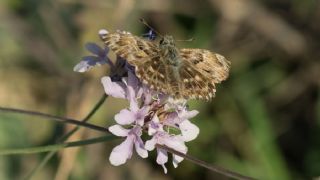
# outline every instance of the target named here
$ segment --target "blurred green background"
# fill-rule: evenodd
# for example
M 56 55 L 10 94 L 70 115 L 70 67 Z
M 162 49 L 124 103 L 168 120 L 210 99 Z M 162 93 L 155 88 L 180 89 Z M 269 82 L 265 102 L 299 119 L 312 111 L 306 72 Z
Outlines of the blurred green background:
M 1 0 L 0 5 L 0 105 L 44 112 L 78 119 L 82 119 L 103 94 L 103 89 L 99 79 L 109 70 L 106 66 L 94 69 L 84 74 L 73 72 L 73 66 L 79 62 L 81 57 L 88 54 L 83 46 L 87 42 L 95 42 L 101 44 L 97 34 L 99 29 L 104 28 L 111 31 L 118 29 L 129 31 L 140 36 L 149 29 L 139 22 L 139 18 L 144 18 L 156 29 L 163 34 L 171 34 L 177 39 L 195 38 L 194 42 L 178 42 L 179 47 L 205 48 L 222 54 L 232 62 L 230 78 L 217 87 L 217 96 L 211 102 L 191 101 L 190 108 L 199 110 L 200 114 L 192 121 L 201 128 L 200 137 L 188 144 L 189 154 L 210 163 L 219 165 L 243 174 L 261 179 L 283 180 L 290 179 L 314 179 L 320 176 L 320 98 L 319 93 L 320 61 L 320 1 L 314 0 L 204 0 L 200 1 L 192 0 L 95 0 L 91 1 L 61 0 Z M 169 172 L 166 176 L 161 167 L 155 163 L 155 152 L 147 159 L 138 159 L 136 155 L 123 166 L 114 167 L 109 164 L 108 159 L 111 149 L 122 140 L 60 151 L 41 171 L 34 175 L 32 179 L 84 179 L 228 179 L 223 176 L 207 170 L 187 161 L 182 162 L 176 170 L 168 162 Z M 26 116 L 0 113 L 0 149 L 38 146 L 51 144 L 73 127 Z M 0 179 L 21 179 L 39 164 L 46 153 L 39 154 L 7 156 L 0 157 Z M 109 97 L 102 108 L 97 112 L 90 122 L 106 127 L 114 123 L 113 117 L 118 111 L 126 106 L 126 102 Z M 93 137 L 102 134 L 91 130 L 83 129 L 71 137 L 70 141 Z

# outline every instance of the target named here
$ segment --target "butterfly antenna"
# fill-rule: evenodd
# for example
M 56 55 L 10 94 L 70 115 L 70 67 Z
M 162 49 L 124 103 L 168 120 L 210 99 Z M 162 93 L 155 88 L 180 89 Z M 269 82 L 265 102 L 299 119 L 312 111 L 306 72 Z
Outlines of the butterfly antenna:
M 153 31 L 160 36 L 163 37 L 163 35 L 161 34 L 149 25 L 145 20 L 146 19 L 140 18 L 140 22 L 142 23 Z
M 195 40 L 194 38 L 189 38 L 191 39 L 183 40 L 175 40 L 178 41 L 182 41 L 191 42 Z

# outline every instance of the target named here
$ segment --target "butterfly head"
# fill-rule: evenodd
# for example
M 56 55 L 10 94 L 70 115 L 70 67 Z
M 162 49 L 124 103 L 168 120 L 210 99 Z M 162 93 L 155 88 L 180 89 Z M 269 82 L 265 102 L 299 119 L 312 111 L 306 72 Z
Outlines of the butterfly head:
M 169 35 L 164 35 L 161 39 L 159 43 L 160 44 L 160 48 L 164 48 L 163 49 L 170 47 L 175 47 L 175 43 L 173 37 Z
M 175 44 L 175 42 L 172 36 L 166 35 L 162 37 L 159 43 L 159 47 L 161 51 L 162 55 L 162 56 L 164 59 L 166 64 L 175 66 L 179 66 L 180 64 L 179 52 Z

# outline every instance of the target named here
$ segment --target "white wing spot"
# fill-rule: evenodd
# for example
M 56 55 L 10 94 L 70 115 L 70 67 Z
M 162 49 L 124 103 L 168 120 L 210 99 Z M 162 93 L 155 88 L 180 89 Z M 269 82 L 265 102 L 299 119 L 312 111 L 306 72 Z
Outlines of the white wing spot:
M 197 81 L 201 81 L 202 79 L 197 75 L 196 74 L 195 78 Z
M 159 75 L 163 80 L 165 77 L 163 74 L 159 74 Z
M 152 66 L 149 66 L 148 70 L 149 68 L 149 72 L 150 70 L 153 74 L 155 71 Z

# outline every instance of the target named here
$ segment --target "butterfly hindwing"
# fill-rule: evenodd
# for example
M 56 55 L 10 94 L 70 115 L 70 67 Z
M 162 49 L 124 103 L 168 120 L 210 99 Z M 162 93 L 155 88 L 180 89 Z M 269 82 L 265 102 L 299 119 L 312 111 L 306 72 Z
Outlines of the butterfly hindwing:
M 219 83 L 227 78 L 228 76 L 230 66 L 230 62 L 225 59 L 222 55 L 203 49 L 180 49 L 180 54 L 184 61 L 188 61 L 192 63 L 201 73 L 205 74 L 211 77 L 215 83 Z
M 182 87 L 184 88 L 180 90 L 182 97 L 185 97 L 195 99 L 204 99 L 208 100 L 213 97 L 214 97 L 215 93 L 215 85 L 213 81 L 212 81 L 210 77 L 205 75 L 189 62 L 187 61 L 183 61 L 183 63 L 179 71 L 180 75 L 181 88 Z

